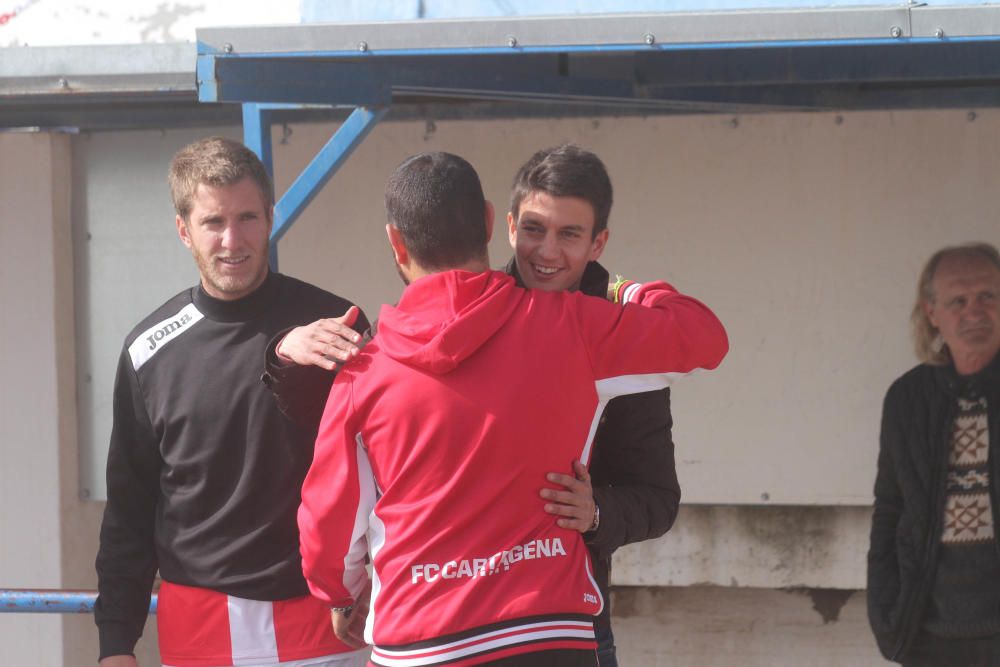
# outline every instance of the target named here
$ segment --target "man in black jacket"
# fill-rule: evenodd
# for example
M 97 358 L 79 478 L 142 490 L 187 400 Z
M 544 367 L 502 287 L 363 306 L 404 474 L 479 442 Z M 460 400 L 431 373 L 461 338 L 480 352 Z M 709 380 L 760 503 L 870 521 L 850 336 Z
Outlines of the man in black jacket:
M 596 433 L 590 471 L 576 462 L 577 478 L 553 473 L 548 477 L 557 487 L 540 491 L 549 512 L 560 516 L 559 525 L 583 532 L 594 562 L 594 572 L 607 604 L 595 622 L 600 667 L 617 667 L 608 591 L 612 553 L 622 545 L 663 536 L 674 523 L 681 497 L 675 467 L 668 389 L 614 398 L 605 409 Z M 620 280 L 612 281 L 598 261 L 608 239 L 607 223 L 612 203 L 612 186 L 603 162 L 594 154 L 571 144 L 538 151 L 520 168 L 514 180 L 508 223 L 510 241 L 515 253 L 507 269 L 522 286 L 545 290 L 580 290 L 584 293 L 616 300 Z
M 884 403 L 868 566 L 868 607 L 870 623 L 883 656 L 908 666 L 1000 666 L 1000 550 L 995 523 L 1000 462 L 1000 254 L 987 243 L 944 248 L 929 259 L 921 276 L 912 321 L 917 355 L 923 362 L 891 385 Z

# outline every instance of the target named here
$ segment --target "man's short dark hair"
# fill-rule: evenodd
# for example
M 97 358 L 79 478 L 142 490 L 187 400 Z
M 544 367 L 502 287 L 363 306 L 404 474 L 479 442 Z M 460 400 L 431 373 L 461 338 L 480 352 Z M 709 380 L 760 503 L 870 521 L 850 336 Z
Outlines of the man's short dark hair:
M 520 168 L 515 177 L 512 189 L 510 209 L 514 219 L 518 219 L 520 206 L 523 200 L 533 192 L 542 192 L 554 197 L 575 197 L 587 201 L 592 207 L 594 214 L 593 236 L 606 229 L 613 200 L 612 185 L 605 166 L 596 154 L 571 144 L 564 144 L 538 151 Z
M 486 204 L 479 177 L 472 165 L 460 157 L 445 152 L 422 153 L 409 158 L 396 168 L 388 180 L 385 191 L 385 203 L 388 221 L 399 230 L 409 253 L 421 267 L 435 271 L 446 270 L 487 256 Z

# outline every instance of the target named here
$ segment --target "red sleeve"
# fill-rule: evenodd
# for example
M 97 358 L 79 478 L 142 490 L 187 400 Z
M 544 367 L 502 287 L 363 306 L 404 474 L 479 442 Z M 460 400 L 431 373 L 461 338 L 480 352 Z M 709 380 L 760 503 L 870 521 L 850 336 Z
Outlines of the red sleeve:
M 584 339 L 602 401 L 615 396 L 663 388 L 678 377 L 700 370 L 709 370 L 717 367 L 728 351 L 728 339 L 724 328 L 714 313 L 698 300 L 680 293 L 667 283 L 654 282 L 643 284 L 633 283 L 625 285 L 622 290 L 624 305 L 619 306 L 602 299 L 579 295 L 576 300 L 580 334 Z
M 352 376 L 342 373 L 332 387 L 320 425 L 312 464 L 303 485 L 298 516 L 303 572 L 313 595 L 333 607 L 345 607 L 352 604 L 365 585 L 368 578 L 365 562 L 368 524 L 375 500 L 374 481 L 360 434 L 353 426 Z

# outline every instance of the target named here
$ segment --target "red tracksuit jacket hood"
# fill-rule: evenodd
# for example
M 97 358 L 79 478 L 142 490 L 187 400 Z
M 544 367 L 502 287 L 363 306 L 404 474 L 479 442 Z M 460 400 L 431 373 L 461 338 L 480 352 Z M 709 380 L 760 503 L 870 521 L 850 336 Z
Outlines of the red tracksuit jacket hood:
M 505 324 L 520 303 L 523 292 L 516 287 L 513 278 L 501 272 L 489 271 L 481 273 L 453 270 L 424 277 L 406 287 L 398 306 L 383 305 L 378 324 L 378 341 L 386 354 L 399 362 L 436 374 L 446 374 L 475 352 Z

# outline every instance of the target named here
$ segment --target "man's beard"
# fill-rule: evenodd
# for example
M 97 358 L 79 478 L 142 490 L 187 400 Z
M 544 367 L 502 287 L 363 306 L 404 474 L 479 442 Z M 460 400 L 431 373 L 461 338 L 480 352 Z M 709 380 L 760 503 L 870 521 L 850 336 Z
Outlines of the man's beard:
M 258 271 L 246 276 L 234 276 L 223 273 L 215 263 L 215 257 L 201 255 L 196 249 L 192 247 L 192 253 L 196 261 L 203 282 L 208 282 L 212 288 L 222 294 L 230 294 L 244 292 L 261 280 L 268 273 L 268 263 L 265 261 Z M 263 251 L 263 257 L 269 257 L 267 244 Z M 250 257 L 247 262 L 259 261 L 258 257 Z

